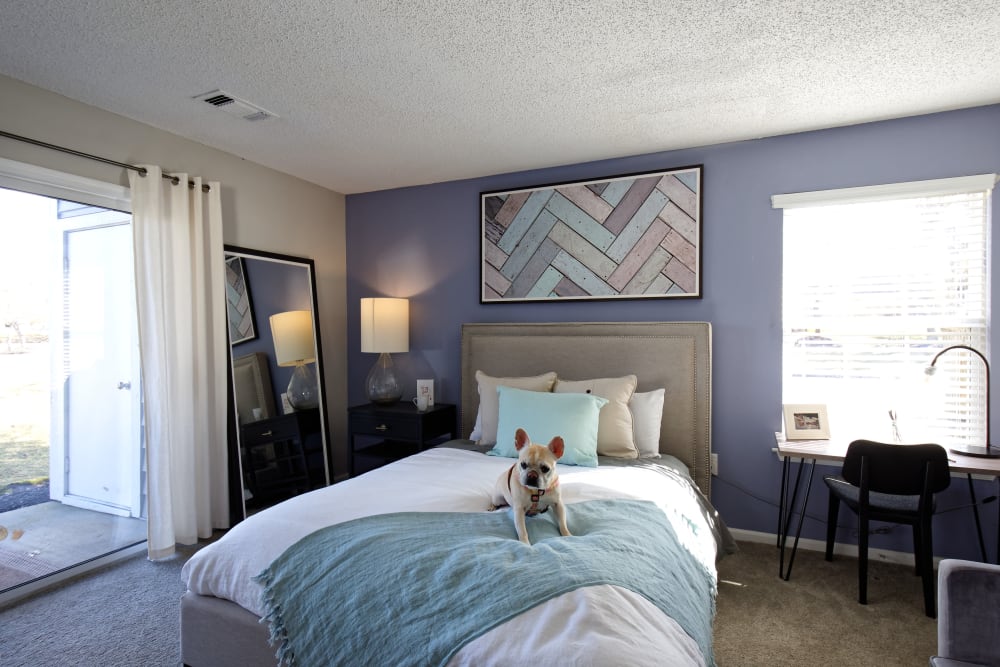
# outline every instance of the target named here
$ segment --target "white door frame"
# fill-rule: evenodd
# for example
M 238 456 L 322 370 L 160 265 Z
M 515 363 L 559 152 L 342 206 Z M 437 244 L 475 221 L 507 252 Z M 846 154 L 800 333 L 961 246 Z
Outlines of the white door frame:
M 128 501 L 101 499 L 99 490 L 95 496 L 82 494 L 70 485 L 71 473 L 97 463 L 95 457 L 73 466 L 72 452 L 81 449 L 73 444 L 92 447 L 96 445 L 103 450 L 100 437 L 94 438 L 89 429 L 77 427 L 72 434 L 67 430 L 66 416 L 70 414 L 68 377 L 65 366 L 69 341 L 65 336 L 66 300 L 65 282 L 69 247 L 69 235 L 132 224 L 121 220 L 122 212 L 101 212 L 96 220 L 90 215 L 59 220 L 52 226 L 58 230 L 57 245 L 52 245 L 52 254 L 61 258 L 52 296 L 52 314 L 50 323 L 50 334 L 52 416 L 50 442 L 50 498 L 68 505 L 122 516 L 141 517 L 141 397 L 139 351 L 135 301 L 131 299 L 132 311 L 121 314 L 120 325 L 128 328 L 126 349 L 115 348 L 116 354 L 127 355 L 129 371 L 126 377 L 107 377 L 92 388 L 93 395 L 101 394 L 111 406 L 119 399 L 115 392 L 128 391 L 129 412 L 124 432 L 131 434 L 128 442 L 116 442 L 108 446 L 107 453 L 113 453 L 122 465 L 121 474 L 110 482 L 128 490 Z M 98 467 L 77 480 L 91 481 L 108 471 Z M 128 272 L 131 279 L 131 246 L 130 242 Z M 89 412 L 80 413 L 77 409 L 74 413 L 88 420 Z M 87 371 L 77 376 L 82 379 L 93 371 Z

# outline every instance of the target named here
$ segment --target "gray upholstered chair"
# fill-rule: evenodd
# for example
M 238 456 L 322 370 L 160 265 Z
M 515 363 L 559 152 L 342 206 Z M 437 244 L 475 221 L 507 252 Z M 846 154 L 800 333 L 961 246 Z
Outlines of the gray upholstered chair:
M 937 656 L 930 658 L 930 667 L 950 667 L 995 666 L 1000 665 L 1000 565 L 953 559 L 945 559 L 939 562 L 938 584 Z

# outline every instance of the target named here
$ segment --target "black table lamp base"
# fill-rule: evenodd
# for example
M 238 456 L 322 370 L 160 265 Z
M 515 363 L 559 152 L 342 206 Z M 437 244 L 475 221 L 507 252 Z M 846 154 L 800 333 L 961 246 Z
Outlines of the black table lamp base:
M 961 455 L 984 458 L 1000 458 L 1000 447 L 983 446 L 975 445 L 959 445 L 950 447 L 949 448 L 950 451 Z

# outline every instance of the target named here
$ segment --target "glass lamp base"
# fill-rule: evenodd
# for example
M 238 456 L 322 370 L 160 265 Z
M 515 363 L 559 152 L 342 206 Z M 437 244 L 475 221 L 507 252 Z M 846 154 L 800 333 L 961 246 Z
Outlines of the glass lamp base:
M 308 364 L 299 364 L 295 368 L 286 390 L 289 402 L 296 410 L 312 409 L 318 407 L 319 402 L 318 389 L 318 383 L 316 375 Z
M 382 352 L 366 378 L 366 394 L 370 402 L 383 404 L 394 403 L 401 399 L 402 393 L 395 375 L 393 363 L 389 353 Z

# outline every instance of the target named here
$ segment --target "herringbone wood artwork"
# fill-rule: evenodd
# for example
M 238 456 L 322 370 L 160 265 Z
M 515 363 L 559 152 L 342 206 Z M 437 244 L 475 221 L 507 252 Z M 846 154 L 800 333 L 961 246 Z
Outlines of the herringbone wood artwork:
M 678 169 L 543 187 L 481 194 L 482 234 L 482 303 L 513 301 L 666 298 L 700 298 L 700 260 L 702 165 Z
M 233 345 L 255 339 L 256 335 L 252 301 L 246 277 L 245 265 L 242 257 L 231 257 L 226 259 L 226 289 L 230 344 Z

